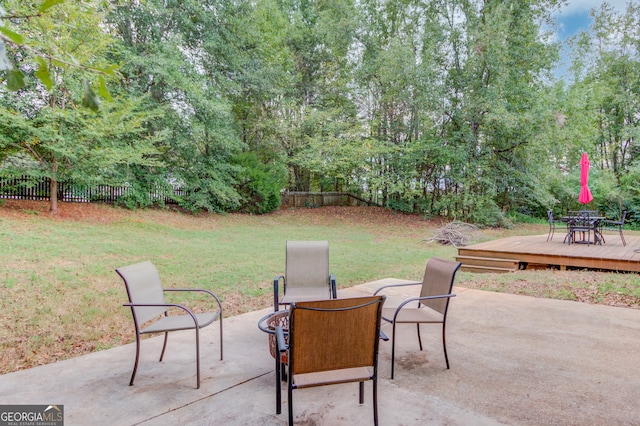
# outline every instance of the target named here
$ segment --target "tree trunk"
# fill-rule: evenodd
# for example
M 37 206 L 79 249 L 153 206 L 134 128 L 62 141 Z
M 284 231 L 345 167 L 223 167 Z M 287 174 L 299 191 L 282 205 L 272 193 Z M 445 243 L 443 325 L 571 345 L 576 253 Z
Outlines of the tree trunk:
M 50 210 L 49 208 L 50 213 L 54 215 L 58 213 L 57 184 L 57 180 L 55 178 L 51 178 L 50 181 Z

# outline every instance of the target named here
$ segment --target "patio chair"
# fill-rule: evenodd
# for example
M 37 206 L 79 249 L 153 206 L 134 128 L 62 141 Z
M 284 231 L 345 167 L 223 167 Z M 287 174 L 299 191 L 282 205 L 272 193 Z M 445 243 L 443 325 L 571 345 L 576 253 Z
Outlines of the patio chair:
M 449 362 L 447 354 L 445 335 L 446 320 L 450 298 L 457 296 L 451 292 L 456 274 L 462 263 L 432 257 L 427 263 L 425 270 L 423 281 L 412 283 L 386 285 L 377 289 L 373 295 L 376 295 L 388 288 L 421 285 L 421 291 L 419 296 L 404 300 L 397 308 L 383 308 L 382 319 L 392 324 L 392 332 L 391 379 L 394 379 L 395 348 L 397 335 L 396 330 L 396 324 L 416 323 L 419 347 L 423 351 L 420 333 L 420 324 L 442 324 L 442 342 L 447 369 L 449 369 Z M 409 306 L 413 302 L 415 307 Z
M 595 232 L 598 225 L 592 218 L 593 215 L 591 211 L 580 211 L 568 217 L 567 224 L 568 231 L 567 236 L 568 240 L 568 244 L 576 243 L 580 243 L 589 245 L 598 242 L 597 236 Z M 593 242 L 591 237 L 593 232 Z M 576 238 L 577 234 L 580 238 Z
M 626 209 L 622 214 L 619 220 L 605 220 L 601 221 L 600 226 L 601 226 L 600 231 L 607 230 L 611 230 L 618 231 L 622 242 L 625 247 L 626 243 L 623 233 L 623 229 L 627 213 Z
M 131 308 L 135 328 L 136 340 L 136 356 L 129 386 L 133 385 L 138 366 L 142 334 L 157 333 L 164 333 L 164 342 L 159 361 L 162 362 L 167 344 L 168 333 L 172 331 L 195 329 L 196 364 L 197 388 L 200 388 L 200 356 L 199 343 L 200 329 L 212 324 L 215 320 L 219 318 L 220 330 L 220 359 L 223 360 L 222 321 L 222 306 L 217 296 L 210 291 L 202 289 L 162 288 L 159 275 L 155 266 L 149 261 L 143 262 L 115 269 L 124 281 L 127 291 L 129 303 L 123 305 Z M 212 297 L 218 307 L 211 312 L 203 313 L 195 313 L 184 305 L 165 302 L 164 292 L 195 292 L 204 293 Z M 182 315 L 169 315 L 170 311 L 182 311 Z
M 280 325 L 276 328 L 277 346 L 281 354 L 288 354 L 288 415 L 289 425 L 293 425 L 293 390 L 317 386 L 359 382 L 359 403 L 364 404 L 364 382 L 369 380 L 373 381 L 373 412 L 374 424 L 378 425 L 377 394 L 377 369 L 381 311 L 386 296 L 375 296 L 291 303 L 289 321 L 288 342 L 285 341 L 285 333 Z M 277 413 L 280 413 L 280 387 L 279 368 L 276 369 Z
M 296 301 L 321 300 L 325 299 L 336 298 L 336 287 L 335 276 L 329 273 L 329 248 L 328 241 L 286 241 L 286 266 L 285 275 L 275 276 L 274 281 L 274 311 L 278 311 L 280 305 L 286 305 Z M 283 280 L 283 295 L 279 294 L 279 281 Z
M 553 211 L 549 209 L 547 211 L 549 226 L 549 230 L 547 240 L 547 242 L 552 241 L 555 231 L 557 227 L 562 227 L 566 232 L 566 222 L 560 219 L 555 218 L 553 214 Z

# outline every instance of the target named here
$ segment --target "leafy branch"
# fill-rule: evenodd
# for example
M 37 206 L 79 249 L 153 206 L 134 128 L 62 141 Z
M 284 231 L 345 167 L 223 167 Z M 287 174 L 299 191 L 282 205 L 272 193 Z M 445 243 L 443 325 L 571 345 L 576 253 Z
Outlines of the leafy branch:
M 106 85 L 104 76 L 117 76 L 117 66 L 112 66 L 105 68 L 90 67 L 77 62 L 72 56 L 70 61 L 60 57 L 40 50 L 26 42 L 22 35 L 0 24 L 0 71 L 6 71 L 6 78 L 7 88 L 12 91 L 17 91 L 26 86 L 25 77 L 21 70 L 15 67 L 7 55 L 7 45 L 23 50 L 36 59 L 38 66 L 35 76 L 49 91 L 54 87 L 54 81 L 49 64 L 64 68 L 71 68 L 92 73 L 98 75 L 98 94 L 103 98 L 108 100 L 112 99 Z M 18 15 L 19 14 L 8 15 L 0 6 L 0 19 L 27 19 L 41 16 L 53 6 L 63 3 L 66 0 L 45 0 L 38 9 L 38 13 Z M 100 102 L 89 82 L 85 81 L 82 105 L 96 111 L 99 107 Z

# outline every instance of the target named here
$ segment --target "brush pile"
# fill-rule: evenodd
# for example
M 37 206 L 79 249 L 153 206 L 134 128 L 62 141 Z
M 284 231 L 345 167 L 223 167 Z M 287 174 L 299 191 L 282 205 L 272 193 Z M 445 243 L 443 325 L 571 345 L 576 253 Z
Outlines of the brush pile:
M 459 221 L 453 221 L 438 229 L 436 231 L 432 237 L 420 240 L 420 242 L 426 243 L 437 242 L 443 245 L 452 245 L 456 247 L 462 247 L 467 245 L 473 239 L 474 235 L 479 229 L 477 226 Z

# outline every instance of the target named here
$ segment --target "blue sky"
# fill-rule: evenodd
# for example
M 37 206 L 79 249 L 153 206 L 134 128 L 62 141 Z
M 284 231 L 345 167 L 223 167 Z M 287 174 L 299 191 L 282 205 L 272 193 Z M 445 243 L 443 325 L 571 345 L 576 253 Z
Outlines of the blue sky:
M 594 8 L 599 8 L 603 2 L 602 0 L 569 0 L 568 4 L 562 10 L 557 16 L 559 26 L 558 35 L 560 39 L 564 39 L 588 28 L 591 23 L 591 18 L 589 11 Z M 607 2 L 620 12 L 624 12 L 626 6 L 627 0 L 609 0 Z
M 594 8 L 599 8 L 604 2 L 601 0 L 569 0 L 568 3 L 556 16 L 558 23 L 558 39 L 563 40 L 580 32 L 588 29 L 592 21 L 589 11 Z M 568 63 L 566 53 L 555 71 L 555 77 L 561 79 L 567 76 Z M 613 6 L 616 11 L 623 13 L 626 7 L 627 0 L 610 0 L 606 2 Z

